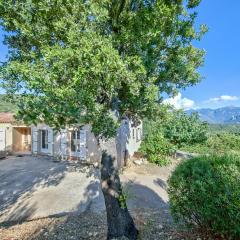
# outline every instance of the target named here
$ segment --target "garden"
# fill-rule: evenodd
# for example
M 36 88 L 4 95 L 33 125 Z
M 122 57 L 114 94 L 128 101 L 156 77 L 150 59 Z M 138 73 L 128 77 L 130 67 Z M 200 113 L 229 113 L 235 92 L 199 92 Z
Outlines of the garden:
M 170 209 L 173 218 L 178 225 L 188 228 L 201 234 L 204 239 L 240 239 L 240 193 L 239 189 L 240 179 L 240 143 L 239 126 L 221 125 L 210 125 L 200 120 L 198 114 L 189 115 L 184 112 L 166 108 L 162 110 L 160 118 L 151 122 L 145 121 L 145 131 L 144 140 L 141 147 L 142 154 L 151 162 L 161 166 L 168 165 L 174 159 L 176 151 L 179 150 L 197 154 L 197 156 L 189 159 L 180 161 L 168 181 L 168 189 Z

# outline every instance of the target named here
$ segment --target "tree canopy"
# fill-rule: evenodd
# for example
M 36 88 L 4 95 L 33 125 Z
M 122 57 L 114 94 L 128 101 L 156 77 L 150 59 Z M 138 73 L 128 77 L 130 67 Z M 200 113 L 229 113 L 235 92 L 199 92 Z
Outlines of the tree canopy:
M 7 91 L 11 98 L 16 100 L 19 106 L 18 116 L 26 122 L 35 123 L 43 121 L 52 126 L 59 128 L 66 125 L 90 123 L 95 134 L 108 137 L 114 135 L 117 124 L 113 115 L 114 110 L 118 115 L 118 119 L 125 117 L 137 119 L 144 117 L 151 117 L 155 115 L 158 102 L 162 100 L 161 93 L 173 94 L 179 89 L 196 84 L 200 81 L 201 77 L 197 70 L 203 63 L 204 51 L 193 46 L 192 42 L 200 39 L 207 29 L 205 25 L 194 27 L 197 14 L 193 9 L 199 5 L 200 0 L 131 0 L 45 0 L 41 1 L 31 0 L 0 0 L 0 11 L 1 25 L 6 32 L 5 42 L 9 47 L 9 54 L 6 62 L 1 67 L 1 78 L 5 80 L 2 85 Z

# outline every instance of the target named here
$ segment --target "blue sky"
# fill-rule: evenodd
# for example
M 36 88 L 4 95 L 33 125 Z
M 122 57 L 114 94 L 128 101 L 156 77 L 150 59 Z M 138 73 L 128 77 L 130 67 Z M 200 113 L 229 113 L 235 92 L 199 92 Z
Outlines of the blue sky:
M 176 98 L 172 102 L 177 105 L 187 108 L 198 108 L 205 107 L 216 108 L 224 106 L 240 106 L 240 13 L 240 0 L 203 0 L 198 9 L 199 14 L 198 19 L 198 23 L 204 23 L 208 25 L 209 31 L 200 43 L 197 43 L 197 46 L 205 49 L 207 53 L 205 64 L 200 70 L 204 78 L 201 83 L 196 86 L 188 88 L 184 91 Z M 3 61 L 7 53 L 7 48 L 2 44 L 3 38 L 3 33 L 0 29 L 0 61 Z M 0 88 L 0 94 L 2 91 Z
M 198 17 L 198 23 L 204 23 L 208 25 L 209 31 L 198 45 L 200 47 L 205 49 L 207 53 L 204 67 L 200 70 L 205 79 L 203 79 L 201 83 L 194 87 L 189 88 L 185 91 L 182 91 L 182 98 L 186 98 L 194 101 L 194 107 L 207 107 L 214 108 L 231 105 L 240 106 L 240 11 L 240 0 L 203 0 L 198 9 L 199 16 Z

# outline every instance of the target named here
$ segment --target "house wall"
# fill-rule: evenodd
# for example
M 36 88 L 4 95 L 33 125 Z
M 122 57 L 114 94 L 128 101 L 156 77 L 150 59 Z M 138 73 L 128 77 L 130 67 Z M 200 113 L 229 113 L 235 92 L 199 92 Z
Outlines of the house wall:
M 142 122 L 141 124 L 135 127 L 130 124 L 129 131 L 130 136 L 129 137 L 127 144 L 127 148 L 130 156 L 133 156 L 136 151 L 140 148 L 142 137 Z
M 86 125 L 82 128 L 85 130 L 86 130 L 86 141 L 87 155 L 87 159 L 90 163 L 99 162 L 101 158 L 101 150 L 99 146 L 96 138 L 92 132 L 91 130 L 91 126 L 90 125 Z
M 8 154 L 12 153 L 12 149 L 13 151 L 12 147 L 13 139 L 12 128 L 12 124 L 10 123 L 0 123 L 0 128 L 5 129 L 6 133 L 6 150 Z
M 117 134 L 116 138 L 111 139 L 106 142 L 101 141 L 101 149 L 94 134 L 91 131 L 91 125 L 86 125 L 81 128 L 86 131 L 86 159 L 82 160 L 90 163 L 98 162 L 102 161 L 101 160 L 102 149 L 107 149 L 109 153 L 113 154 L 117 159 L 117 166 L 122 167 L 126 162 L 127 158 L 132 156 L 139 148 L 142 140 L 137 138 L 137 129 L 142 132 L 142 124 L 136 127 L 133 126 L 132 123 L 127 120 L 123 120 L 120 127 L 117 131 Z M 71 152 L 71 139 L 70 132 L 74 129 L 72 128 L 63 129 L 60 131 L 53 131 L 53 129 L 48 126 L 44 124 L 39 124 L 33 128 L 33 132 L 32 136 L 33 140 L 33 153 L 38 154 L 42 154 L 40 148 L 41 139 L 39 137 L 39 130 L 44 129 L 49 130 L 52 135 L 52 139 L 49 139 L 49 143 L 51 146 L 51 150 L 47 154 L 51 156 L 58 157 L 65 159 L 80 159 Z M 135 132 L 133 137 L 133 131 Z
M 39 124 L 36 126 L 32 126 L 32 153 L 36 155 L 36 154 L 45 155 L 54 156 L 54 151 L 55 139 L 54 132 L 52 128 L 45 124 Z M 40 131 L 42 130 L 47 130 L 48 132 L 48 140 L 47 145 L 48 143 L 48 148 L 46 151 L 42 151 L 41 146 L 41 136 Z
M 71 135 L 70 133 L 75 129 L 71 128 L 67 128 L 55 133 L 54 136 L 54 156 L 58 157 L 58 156 L 63 158 L 66 159 L 70 159 L 74 160 L 75 159 L 79 159 L 79 157 L 75 156 L 73 152 L 71 152 Z M 101 156 L 101 152 L 97 143 L 97 141 L 94 135 L 91 131 L 91 129 L 90 125 L 86 125 L 81 128 L 86 131 L 86 157 L 85 161 L 91 163 L 97 162 L 99 161 Z
M 128 120 L 123 120 L 118 130 L 117 129 L 117 133 L 116 137 L 105 142 L 103 140 L 101 143 L 101 147 L 117 159 L 118 160 L 114 163 L 115 167 L 121 168 L 122 167 L 127 164 L 127 162 L 139 148 L 141 143 L 141 141 L 142 123 L 136 127 Z M 136 134 L 138 128 L 139 134 L 139 138 L 136 138 Z M 133 131 L 135 131 L 135 135 L 133 137 Z
M 23 135 L 26 134 L 27 134 L 30 142 L 31 136 L 31 132 L 29 128 L 26 132 L 26 126 L 22 125 L 17 125 L 9 123 L 0 123 L 0 127 L 1 129 L 5 129 L 6 135 L 6 150 L 8 154 L 11 154 L 18 151 L 23 151 L 28 150 L 23 148 Z

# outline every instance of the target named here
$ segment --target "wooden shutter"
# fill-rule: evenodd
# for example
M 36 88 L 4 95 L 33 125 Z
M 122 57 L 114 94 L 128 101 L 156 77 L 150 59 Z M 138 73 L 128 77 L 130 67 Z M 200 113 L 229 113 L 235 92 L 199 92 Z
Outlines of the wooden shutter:
M 51 157 L 53 154 L 53 129 L 52 128 L 48 128 L 48 153 Z
M 61 155 L 64 157 L 68 156 L 67 155 L 67 131 L 66 129 L 62 129 L 61 132 L 61 139 L 60 137 L 61 141 L 61 145 L 60 143 L 61 147 Z
M 86 160 L 86 155 L 87 151 L 86 146 L 86 130 L 82 129 L 80 131 L 80 150 L 79 155 L 81 159 Z
M 38 152 L 38 128 L 36 127 L 32 127 L 32 150 L 33 154 L 37 154 Z
M 6 133 L 5 129 L 0 129 L 0 152 L 5 152 L 6 150 Z

